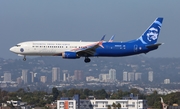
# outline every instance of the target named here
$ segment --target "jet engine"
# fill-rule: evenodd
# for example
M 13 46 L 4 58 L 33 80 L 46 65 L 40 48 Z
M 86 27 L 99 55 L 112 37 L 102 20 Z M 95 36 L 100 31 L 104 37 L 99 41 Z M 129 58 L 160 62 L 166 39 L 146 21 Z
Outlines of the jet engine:
M 63 53 L 62 54 L 62 58 L 67 59 L 72 59 L 81 58 L 75 53 L 77 52 L 72 52 L 68 51 Z

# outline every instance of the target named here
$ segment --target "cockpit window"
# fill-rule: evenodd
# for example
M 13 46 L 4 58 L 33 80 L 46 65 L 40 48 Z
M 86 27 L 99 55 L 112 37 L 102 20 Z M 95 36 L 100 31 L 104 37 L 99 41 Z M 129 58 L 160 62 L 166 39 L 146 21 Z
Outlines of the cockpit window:
M 15 45 L 16 47 L 20 47 L 22 45 Z

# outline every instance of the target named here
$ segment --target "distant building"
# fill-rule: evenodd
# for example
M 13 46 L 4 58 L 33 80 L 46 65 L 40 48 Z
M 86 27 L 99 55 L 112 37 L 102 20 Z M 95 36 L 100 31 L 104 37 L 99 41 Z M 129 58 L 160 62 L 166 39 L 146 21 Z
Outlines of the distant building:
M 39 77 L 40 79 L 40 74 L 38 73 L 34 73 L 34 77 L 33 81 L 35 82 L 39 82 L 40 81 Z
M 142 73 L 135 73 L 135 78 L 136 82 L 137 80 L 141 80 L 141 77 Z
M 82 70 L 75 70 L 74 73 L 74 79 L 77 80 L 83 80 L 83 75 Z
M 94 81 L 98 82 L 99 80 L 99 79 L 92 76 L 87 76 L 86 79 L 87 83 L 89 81 Z
M 7 81 L 5 82 L 9 81 L 10 83 L 11 79 L 11 73 L 10 73 L 6 71 L 4 74 L 4 81 Z
M 123 81 L 128 81 L 128 72 L 123 72 Z
M 41 75 L 40 80 L 42 83 L 46 83 L 47 81 L 47 77 L 46 76 L 42 76 Z
M 33 107 L 29 105 L 27 105 L 27 102 L 16 101 L 10 100 L 12 101 L 6 101 L 7 103 L 8 104 L 13 106 L 13 109 L 32 109 Z M 3 106 L 3 109 L 10 109 L 8 108 L 4 108 Z M 1 108 L 0 107 L 0 109 L 1 109 Z
M 108 82 L 109 80 L 109 74 L 99 74 L 99 80 L 102 82 Z
M 129 74 L 128 72 L 128 81 L 134 81 L 134 72 L 130 72 Z
M 53 67 L 52 70 L 52 82 L 56 82 L 60 81 L 60 68 L 58 67 Z
M 64 70 L 62 71 L 63 75 L 63 81 L 68 81 L 69 75 L 68 70 Z
M 103 80 L 103 76 L 102 75 L 104 74 L 99 74 L 99 80 L 102 81 Z
M 153 82 L 153 71 L 149 71 L 148 74 L 148 80 L 151 82 Z
M 27 78 L 28 74 L 28 70 L 24 69 L 22 71 L 22 79 L 25 85 L 26 84 L 28 83 L 28 76 Z
M 116 81 L 116 70 L 114 69 L 110 69 L 109 72 L 109 79 L 112 81 Z
M 31 83 L 34 83 L 34 72 L 30 72 L 31 76 Z
M 68 73 L 63 73 L 63 81 L 68 81 L 69 75 Z
M 20 83 L 21 85 L 23 81 L 21 77 L 18 77 L 17 80 L 17 84 L 19 85 Z
M 164 84 L 170 84 L 170 79 L 164 79 Z

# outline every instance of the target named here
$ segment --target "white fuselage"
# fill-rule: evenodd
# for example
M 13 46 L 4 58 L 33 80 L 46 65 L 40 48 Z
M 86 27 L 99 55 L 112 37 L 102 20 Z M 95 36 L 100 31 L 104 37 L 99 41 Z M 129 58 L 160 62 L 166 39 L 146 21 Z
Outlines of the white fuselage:
M 47 56 L 51 56 L 60 55 L 65 51 L 70 51 L 77 50 L 84 47 L 90 46 L 97 43 L 98 42 L 84 42 L 78 41 L 80 42 L 76 41 L 26 41 L 28 42 L 23 42 L 16 45 L 10 48 L 10 52 L 11 51 L 17 54 L 22 55 L 34 55 Z

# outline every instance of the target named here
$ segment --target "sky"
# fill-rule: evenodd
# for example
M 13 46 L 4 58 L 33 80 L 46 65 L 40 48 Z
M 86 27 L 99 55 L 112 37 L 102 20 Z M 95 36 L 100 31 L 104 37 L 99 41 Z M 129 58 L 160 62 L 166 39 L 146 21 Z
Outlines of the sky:
M 164 18 L 161 31 L 158 42 L 163 42 L 164 44 L 154 51 L 148 53 L 146 56 L 151 57 L 180 57 L 180 48 L 179 50 L 180 42 L 180 16 L 179 12 L 180 8 L 180 0 L 152 0 L 148 1 L 142 0 L 79 0 L 75 1 L 69 0 L 0 0 L 0 51 L 1 49 L 0 57 L 5 58 L 18 58 L 17 55 L 9 51 L 9 48 L 21 42 L 25 41 L 40 40 L 63 41 L 99 41 L 105 33 L 106 35 L 105 41 L 109 39 L 112 35 L 116 35 L 114 41 L 126 41 L 138 38 L 158 16 Z

